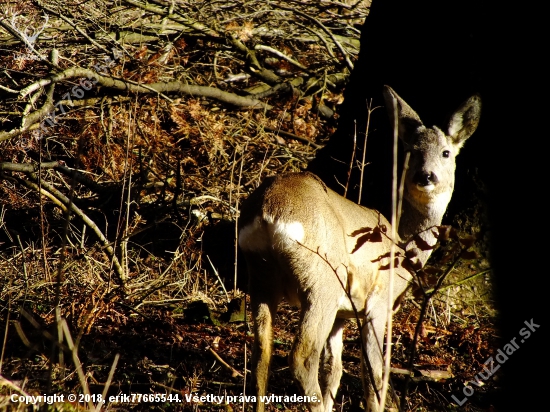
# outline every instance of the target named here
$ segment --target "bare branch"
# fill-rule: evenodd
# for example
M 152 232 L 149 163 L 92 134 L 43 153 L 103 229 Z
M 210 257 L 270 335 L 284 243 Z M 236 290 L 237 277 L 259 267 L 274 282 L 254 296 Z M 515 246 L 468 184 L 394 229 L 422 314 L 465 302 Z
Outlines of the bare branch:
M 352 70 L 354 66 L 349 57 L 349 55 L 334 35 L 324 24 L 314 17 L 310 16 L 302 11 L 279 5 L 278 3 L 277 8 L 280 8 L 284 10 L 291 11 L 303 17 L 311 20 L 317 24 L 325 33 L 327 33 L 342 54 L 345 60 L 347 66 L 350 71 Z

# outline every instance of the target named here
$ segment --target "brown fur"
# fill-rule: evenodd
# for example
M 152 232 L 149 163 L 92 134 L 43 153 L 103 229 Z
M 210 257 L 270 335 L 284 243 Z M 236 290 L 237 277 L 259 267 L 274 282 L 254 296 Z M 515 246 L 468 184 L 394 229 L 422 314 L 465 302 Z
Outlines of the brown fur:
M 259 397 L 266 395 L 273 340 L 272 323 L 280 300 L 284 297 L 291 303 L 301 308 L 300 325 L 289 357 L 292 373 L 303 394 L 320 400 L 307 405 L 311 411 L 331 411 L 342 372 L 342 335 L 344 319 L 355 317 L 355 311 L 365 319 L 364 340 L 374 379 L 370 384 L 368 409 L 376 409 L 375 390 L 380 389 L 382 374 L 382 341 L 386 324 L 389 277 L 390 224 L 379 212 L 359 206 L 327 188 L 319 178 L 310 173 L 290 173 L 266 179 L 242 206 L 239 236 L 239 244 L 245 255 L 250 276 L 250 290 L 255 338 L 252 361 L 257 399 L 256 411 L 263 411 L 265 406 Z M 455 112 L 448 128 L 454 134 L 447 136 L 437 128 L 426 128 L 416 113 L 390 88 L 386 86 L 385 97 L 391 118 L 398 116 L 400 137 L 411 154 L 410 168 L 406 180 L 405 196 L 399 232 L 403 240 L 399 245 L 404 247 L 410 237 L 440 223 L 454 187 L 454 159 L 463 143 L 477 127 L 480 109 L 480 98 L 474 95 Z M 397 258 L 394 275 L 394 301 L 405 292 L 413 276 L 402 265 L 404 257 L 402 252 Z M 417 250 L 417 257 L 421 264 L 425 263 L 430 251 Z M 427 232 L 421 236 L 432 245 L 435 239 Z M 410 242 L 405 248 L 415 248 L 414 242 Z

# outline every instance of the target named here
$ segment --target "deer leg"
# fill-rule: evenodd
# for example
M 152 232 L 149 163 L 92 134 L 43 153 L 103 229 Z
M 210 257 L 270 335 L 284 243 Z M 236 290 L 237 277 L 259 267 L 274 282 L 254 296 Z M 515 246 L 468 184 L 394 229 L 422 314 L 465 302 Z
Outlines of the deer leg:
M 290 356 L 290 364 L 295 378 L 303 394 L 311 398 L 315 397 L 318 402 L 312 401 L 308 403 L 309 410 L 313 412 L 319 412 L 324 411 L 322 393 L 319 383 L 318 377 L 319 373 L 319 362 L 322 350 L 332 328 L 336 314 L 337 308 L 332 306 L 322 299 L 316 299 L 314 303 L 309 302 L 306 304 L 302 303 L 302 317 L 297 335 Z
M 387 314 L 384 305 L 379 303 L 378 305 L 369 304 L 369 307 L 373 307 L 373 311 L 367 314 L 366 323 L 363 328 L 363 342 L 366 346 L 367 361 L 371 367 L 365 370 L 365 362 L 362 362 L 363 374 L 368 382 L 366 390 L 367 402 L 367 411 L 378 411 L 379 398 L 378 398 L 382 384 L 383 364 L 383 341 L 386 323 Z
M 337 318 L 334 323 L 332 330 L 325 344 L 322 355 L 321 373 L 321 387 L 323 394 L 324 410 L 328 412 L 332 411 L 334 401 L 340 382 L 343 370 L 342 365 L 342 359 L 343 341 L 342 337 L 344 325 L 344 319 Z
M 250 281 L 251 299 L 251 309 L 254 321 L 254 334 L 255 338 L 252 353 L 252 359 L 253 381 L 257 397 L 257 401 L 255 410 L 258 412 L 264 412 L 265 406 L 262 397 L 267 395 L 267 390 L 273 343 L 273 334 L 272 325 L 281 296 L 276 285 L 266 282 L 267 279 L 273 279 L 274 277 L 266 274 L 269 269 L 263 268 L 266 270 L 261 273 L 251 273 Z M 257 268 L 262 266 L 254 266 Z

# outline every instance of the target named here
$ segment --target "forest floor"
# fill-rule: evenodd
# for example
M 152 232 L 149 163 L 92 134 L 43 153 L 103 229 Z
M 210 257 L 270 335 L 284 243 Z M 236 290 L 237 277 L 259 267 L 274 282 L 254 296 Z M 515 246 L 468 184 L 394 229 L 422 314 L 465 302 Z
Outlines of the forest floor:
M 234 281 L 235 227 L 240 204 L 267 175 L 304 169 L 337 128 L 339 108 L 350 71 L 359 51 L 359 30 L 368 10 L 358 1 L 355 7 L 299 2 L 292 9 L 283 2 L 159 2 L 124 1 L 117 7 L 108 2 L 15 2 L 0 15 L 0 252 L 0 410 L 87 410 L 251 410 L 253 402 L 242 403 L 250 395 L 251 316 L 245 309 L 235 321 L 227 322 L 230 301 L 247 303 L 246 276 L 240 267 Z M 395 394 L 403 396 L 411 346 L 417 346 L 404 411 L 437 411 L 467 411 L 491 411 L 499 389 L 498 374 L 480 382 L 475 376 L 486 369 L 485 363 L 501 346 L 495 324 L 496 314 L 491 294 L 488 230 L 481 203 L 452 219 L 462 237 L 475 240 L 426 307 L 426 316 L 417 329 L 423 297 L 409 295 L 394 320 L 392 362 Z M 268 393 L 284 397 L 271 404 L 271 410 L 305 410 L 304 403 L 291 401 L 297 390 L 286 362 L 298 321 L 297 309 L 282 305 L 275 324 L 275 348 Z M 335 404 L 336 411 L 364 410 L 358 323 L 350 319 L 345 327 L 344 374 Z M 457 237 L 434 254 L 431 275 L 446 273 L 450 256 L 457 256 Z M 28 405 L 24 396 L 61 395 Z

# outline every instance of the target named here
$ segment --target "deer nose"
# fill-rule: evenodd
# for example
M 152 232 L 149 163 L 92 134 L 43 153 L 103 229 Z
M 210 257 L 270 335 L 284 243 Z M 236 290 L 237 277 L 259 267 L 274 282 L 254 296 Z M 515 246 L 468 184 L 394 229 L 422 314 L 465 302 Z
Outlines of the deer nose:
M 418 172 L 415 174 L 414 181 L 415 183 L 420 186 L 425 186 L 434 185 L 438 183 L 438 179 L 436 174 L 432 172 Z

